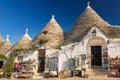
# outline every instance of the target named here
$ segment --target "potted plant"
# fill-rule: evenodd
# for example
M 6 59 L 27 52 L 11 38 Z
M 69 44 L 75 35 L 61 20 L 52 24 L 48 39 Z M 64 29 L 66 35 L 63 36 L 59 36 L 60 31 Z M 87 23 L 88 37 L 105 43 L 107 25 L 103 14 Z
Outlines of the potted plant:
M 59 75 L 61 79 L 65 79 L 66 77 L 66 70 L 61 70 L 63 71 L 60 71 Z

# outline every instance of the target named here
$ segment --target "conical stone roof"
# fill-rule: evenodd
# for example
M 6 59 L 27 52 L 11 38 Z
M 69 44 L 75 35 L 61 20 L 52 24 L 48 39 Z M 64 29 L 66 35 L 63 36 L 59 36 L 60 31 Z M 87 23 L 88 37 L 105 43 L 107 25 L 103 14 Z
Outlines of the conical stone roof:
M 26 33 L 25 34 L 19 41 L 14 44 L 10 50 L 23 49 L 30 49 L 31 48 L 30 44 L 31 46 L 32 39 L 29 35 L 28 33 L 28 29 L 26 29 Z
M 1 44 L 0 49 L 0 54 L 4 54 L 5 55 L 12 46 L 12 44 L 9 39 L 9 35 L 7 35 L 7 37 L 5 41 Z
M 73 26 L 69 31 L 65 33 L 65 43 L 68 43 L 66 44 L 71 43 L 72 43 L 76 37 L 81 35 L 85 33 L 87 31 L 89 30 L 87 29 L 91 29 L 90 28 L 94 26 L 92 25 L 97 25 L 107 36 L 109 31 L 108 28 L 109 24 L 102 19 L 89 5 L 89 3 L 87 7 L 85 10 L 77 20 Z
M 32 44 L 32 45 L 36 44 L 39 40 L 44 39 L 49 41 L 45 44 L 52 48 L 59 48 L 59 47 L 63 42 L 64 38 L 63 33 L 63 31 L 59 24 L 57 22 L 54 17 L 54 14 L 51 19 L 39 34 L 33 39 Z

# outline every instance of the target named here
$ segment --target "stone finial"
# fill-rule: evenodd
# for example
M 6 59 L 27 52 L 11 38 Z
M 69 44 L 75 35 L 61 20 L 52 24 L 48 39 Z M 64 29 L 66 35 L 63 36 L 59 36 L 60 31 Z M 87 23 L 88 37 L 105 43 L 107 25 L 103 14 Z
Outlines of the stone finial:
M 6 41 L 9 41 L 9 35 L 7 35 Z
M 28 33 L 28 28 L 26 28 L 26 32 L 24 36 L 25 36 L 31 40 L 32 40 Z
M 28 34 L 28 28 L 26 28 L 26 34 Z
M 88 7 L 90 4 L 89 0 L 87 3 Z
M 90 8 L 90 2 L 88 0 L 87 4 L 87 8 Z
M 52 19 L 56 18 L 54 17 L 56 16 L 52 15 Z

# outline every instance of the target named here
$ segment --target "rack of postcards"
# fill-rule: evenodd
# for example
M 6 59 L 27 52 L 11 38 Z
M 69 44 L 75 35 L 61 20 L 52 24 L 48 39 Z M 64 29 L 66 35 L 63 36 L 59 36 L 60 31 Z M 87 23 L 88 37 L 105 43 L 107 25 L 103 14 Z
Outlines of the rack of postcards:
M 28 78 L 32 78 L 32 77 L 34 73 L 34 64 L 35 60 L 30 60 L 26 61 L 20 62 L 21 68 L 20 72 L 17 74 L 17 78 L 21 77 L 22 78 L 23 77 Z
M 120 58 L 119 60 L 117 56 L 116 58 L 110 58 L 110 62 L 109 71 L 109 76 L 114 77 L 120 77 Z
M 108 68 L 108 63 L 109 57 L 108 59 L 108 54 L 109 53 L 105 52 L 103 54 L 103 68 L 106 69 Z

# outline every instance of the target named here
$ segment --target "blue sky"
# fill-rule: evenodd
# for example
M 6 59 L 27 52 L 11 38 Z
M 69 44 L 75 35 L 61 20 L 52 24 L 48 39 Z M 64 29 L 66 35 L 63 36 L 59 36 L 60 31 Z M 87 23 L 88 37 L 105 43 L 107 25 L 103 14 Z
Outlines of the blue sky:
M 39 33 L 48 22 L 51 18 L 52 14 L 54 14 L 57 21 L 63 29 L 64 31 L 68 31 L 72 26 L 80 15 L 85 9 L 87 5 L 85 4 L 89 1 L 87 0 L 0 0 L 0 33 L 5 40 L 7 34 L 11 35 L 10 36 L 10 40 L 13 44 L 19 40 L 25 33 L 25 29 L 28 28 L 29 30 L 29 35 L 33 38 Z M 113 25 L 120 25 L 120 0 L 89 0 L 91 4 L 90 4 L 93 9 L 106 21 Z

